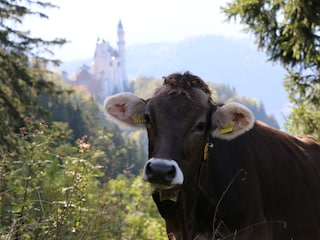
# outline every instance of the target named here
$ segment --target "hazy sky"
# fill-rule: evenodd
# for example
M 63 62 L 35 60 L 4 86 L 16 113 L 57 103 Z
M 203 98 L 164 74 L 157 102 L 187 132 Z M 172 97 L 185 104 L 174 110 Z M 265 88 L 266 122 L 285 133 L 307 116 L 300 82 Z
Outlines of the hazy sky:
M 240 30 L 240 26 L 233 23 L 227 23 L 225 15 L 221 12 L 220 7 L 225 5 L 228 0 L 163 0 L 159 1 L 147 0 L 92 0 L 88 1 L 70 0 L 50 0 L 48 1 L 61 7 L 58 9 L 53 9 L 45 11 L 49 16 L 49 20 L 43 19 L 29 19 L 25 22 L 25 26 L 30 29 L 33 36 L 38 36 L 50 39 L 57 37 L 65 38 L 72 42 L 59 49 L 55 49 L 56 56 L 63 61 L 89 57 L 93 55 L 96 41 L 98 37 L 103 38 L 108 41 L 115 47 L 117 39 L 117 25 L 120 18 L 125 32 L 125 38 L 127 45 L 141 43 L 164 42 L 177 42 L 182 40 L 187 37 L 202 35 L 215 34 L 238 38 L 242 35 Z

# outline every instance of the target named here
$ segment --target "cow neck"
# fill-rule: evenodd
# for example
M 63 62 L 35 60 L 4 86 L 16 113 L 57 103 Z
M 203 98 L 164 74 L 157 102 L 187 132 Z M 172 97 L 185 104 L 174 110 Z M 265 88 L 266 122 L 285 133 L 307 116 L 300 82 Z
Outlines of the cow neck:
M 201 180 L 202 179 L 204 170 L 207 166 L 208 161 L 209 157 L 212 153 L 214 146 L 213 139 L 210 135 L 204 148 L 203 160 L 199 169 L 198 180 L 198 187 L 202 193 L 204 193 L 206 197 L 208 197 L 211 201 L 213 198 L 213 196 L 212 196 L 202 187 Z
M 211 162 L 213 159 L 212 155 L 213 157 L 214 146 L 213 139 L 210 135 L 204 149 L 204 156 L 203 160 L 199 169 L 198 180 L 198 187 L 203 194 L 213 203 L 217 204 L 222 199 L 217 199 L 217 196 L 215 196 L 209 193 L 208 192 L 202 185 L 201 180 L 203 179 L 204 175 L 204 171 L 207 167 L 210 156 L 211 156 Z M 247 172 L 243 169 L 239 169 L 236 173 L 231 179 L 229 184 L 225 190 L 225 192 L 227 192 L 237 178 L 239 177 L 244 180 L 245 180 L 247 176 Z
M 177 214 L 180 221 L 180 230 L 184 238 L 182 239 L 191 239 L 187 237 L 193 236 L 196 237 L 195 239 L 212 239 L 208 237 L 210 236 L 213 222 L 212 212 L 214 211 L 214 205 L 209 202 L 207 198 L 204 198 L 202 194 L 198 191 L 197 185 L 192 184 L 192 185 L 186 187 L 186 189 L 181 191 L 176 208 Z M 205 238 L 201 238 L 205 236 L 209 236 Z

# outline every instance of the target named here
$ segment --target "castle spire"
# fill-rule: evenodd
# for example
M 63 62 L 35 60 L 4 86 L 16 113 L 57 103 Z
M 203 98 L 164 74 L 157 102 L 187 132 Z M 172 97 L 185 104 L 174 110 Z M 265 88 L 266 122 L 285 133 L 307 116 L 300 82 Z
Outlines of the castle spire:
M 126 65 L 125 47 L 124 32 L 121 20 L 120 18 L 119 20 L 117 34 L 118 32 L 118 43 L 117 41 L 119 57 L 121 62 L 121 78 L 123 82 L 122 85 L 125 86 L 127 85 Z
M 119 50 L 120 52 L 120 47 L 124 47 L 125 43 L 124 38 L 124 33 L 123 26 L 120 18 L 119 20 L 117 34 L 118 32 L 118 44 Z M 122 45 L 124 46 L 119 46 Z
M 118 29 L 123 29 L 122 23 L 120 18 L 119 20 L 118 27 Z

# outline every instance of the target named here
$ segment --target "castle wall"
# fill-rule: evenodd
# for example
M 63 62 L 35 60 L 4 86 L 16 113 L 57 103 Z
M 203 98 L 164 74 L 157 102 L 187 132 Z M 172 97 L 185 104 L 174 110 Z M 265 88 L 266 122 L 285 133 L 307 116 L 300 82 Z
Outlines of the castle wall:
M 94 55 L 93 63 L 89 71 L 82 72 L 77 74 L 75 84 L 83 85 L 87 87 L 91 94 L 99 100 L 103 99 L 107 96 L 111 95 L 118 92 L 123 92 L 127 85 L 127 79 L 125 55 L 125 48 L 124 33 L 121 21 L 119 21 L 118 28 L 118 40 L 117 44 L 119 49 L 112 48 L 109 43 L 104 40 L 97 40 L 96 47 Z

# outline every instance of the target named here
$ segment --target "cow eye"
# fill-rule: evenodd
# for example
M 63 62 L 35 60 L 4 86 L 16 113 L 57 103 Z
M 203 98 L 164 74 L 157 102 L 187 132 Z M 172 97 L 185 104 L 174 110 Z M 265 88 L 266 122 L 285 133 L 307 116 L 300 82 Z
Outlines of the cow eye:
M 205 126 L 206 126 L 204 122 L 201 122 L 197 124 L 195 130 L 201 132 L 205 130 Z

